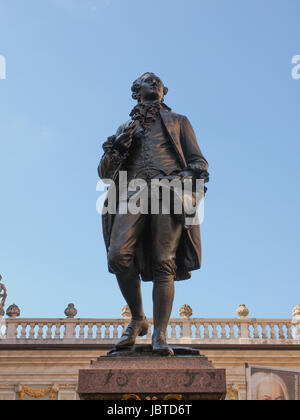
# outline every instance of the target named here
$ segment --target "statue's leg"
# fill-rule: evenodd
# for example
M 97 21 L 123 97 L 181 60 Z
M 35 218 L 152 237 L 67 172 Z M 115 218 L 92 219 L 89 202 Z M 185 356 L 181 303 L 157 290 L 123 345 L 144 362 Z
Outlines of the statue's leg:
M 117 214 L 114 219 L 108 256 L 108 261 L 109 265 L 113 270 L 116 275 L 120 289 L 131 311 L 133 319 L 139 320 L 144 318 L 144 314 L 142 302 L 140 279 L 134 262 L 137 241 L 141 234 L 142 233 L 145 221 L 145 215 L 137 214 L 138 215 L 126 214 Z
M 166 338 L 166 333 L 168 324 L 172 309 L 174 297 L 174 279 L 169 281 L 155 281 L 153 288 L 153 315 L 154 321 L 153 344 L 153 351 L 157 353 L 174 355 L 172 349 L 167 345 Z
M 146 334 L 148 330 L 148 324 L 145 317 L 143 308 L 141 290 L 141 282 L 134 261 L 137 241 L 143 230 L 145 222 L 145 215 L 139 214 L 135 215 L 129 214 L 117 214 L 114 220 L 108 256 L 108 263 L 116 275 L 121 292 L 131 311 L 132 316 L 132 320 L 127 329 L 119 341 L 116 346 L 120 348 L 123 347 L 129 347 L 133 345 L 137 336 Z
M 182 233 L 182 225 L 171 215 L 157 214 L 159 215 L 151 215 L 151 224 L 153 243 L 153 273 L 154 277 L 153 294 L 153 308 L 154 330 L 152 343 L 154 352 L 161 354 L 173 354 L 172 349 L 166 344 L 166 332 L 172 309 L 174 297 L 174 280 L 176 273 L 176 253 Z

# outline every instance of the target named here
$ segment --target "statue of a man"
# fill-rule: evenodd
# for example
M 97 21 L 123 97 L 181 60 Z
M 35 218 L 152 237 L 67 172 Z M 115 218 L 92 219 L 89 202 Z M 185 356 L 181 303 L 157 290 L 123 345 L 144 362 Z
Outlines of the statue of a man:
M 118 350 L 133 347 L 137 336 L 147 335 L 149 326 L 143 310 L 141 291 L 141 278 L 145 281 L 153 281 L 153 313 L 154 329 L 152 339 L 153 353 L 164 355 L 174 355 L 173 351 L 166 341 L 166 331 L 171 313 L 174 296 L 174 280 L 182 280 L 190 278 L 190 271 L 199 269 L 201 264 L 201 246 L 199 225 L 185 226 L 181 219 L 172 214 L 165 214 L 160 210 L 158 214 L 133 214 L 120 212 L 120 203 L 118 203 L 116 214 L 103 213 L 103 232 L 108 254 L 108 270 L 116 275 L 120 289 L 131 311 L 132 319 L 116 346 Z M 115 135 L 109 137 L 103 146 L 104 152 L 98 170 L 100 178 L 117 181 L 120 171 L 127 171 L 128 182 L 137 178 L 144 180 L 149 184 L 153 179 L 176 176 L 182 179 L 191 178 L 209 181 L 208 164 L 200 150 L 192 127 L 187 117 L 172 112 L 170 108 L 164 104 L 164 97 L 168 91 L 159 77 L 152 73 L 145 73 L 132 84 L 133 97 L 138 102 L 130 114 L 131 119 L 119 127 Z
M 7 296 L 7 292 L 6 288 L 4 284 L 0 283 L 0 317 L 4 315 L 4 308 Z M 1 283 L 2 278 L 1 274 L 0 277 L 0 281 Z

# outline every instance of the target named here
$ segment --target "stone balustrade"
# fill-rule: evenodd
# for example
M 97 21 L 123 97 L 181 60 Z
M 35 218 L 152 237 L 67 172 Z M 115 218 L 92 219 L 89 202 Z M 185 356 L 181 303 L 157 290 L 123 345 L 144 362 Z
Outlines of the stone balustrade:
M 170 344 L 258 344 L 300 344 L 300 319 L 261 319 L 241 317 L 242 318 L 218 319 L 194 318 L 172 318 L 169 323 L 168 330 L 168 340 Z M 0 344 L 111 344 L 115 343 L 130 320 L 129 318 L 113 319 L 82 319 L 76 318 L 54 319 L 48 319 L 0 318 Z M 151 328 L 147 336 L 138 338 L 137 343 L 151 343 L 152 322 L 150 318 Z

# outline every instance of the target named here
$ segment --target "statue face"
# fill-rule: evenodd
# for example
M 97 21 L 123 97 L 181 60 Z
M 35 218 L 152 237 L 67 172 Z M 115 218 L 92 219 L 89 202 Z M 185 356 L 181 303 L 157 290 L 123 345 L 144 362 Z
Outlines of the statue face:
M 164 88 L 163 84 L 159 78 L 157 76 L 149 74 L 145 74 L 141 79 L 140 91 L 139 92 L 141 99 L 142 102 L 149 101 L 153 101 L 157 100 L 162 102 L 162 101 L 164 97 Z

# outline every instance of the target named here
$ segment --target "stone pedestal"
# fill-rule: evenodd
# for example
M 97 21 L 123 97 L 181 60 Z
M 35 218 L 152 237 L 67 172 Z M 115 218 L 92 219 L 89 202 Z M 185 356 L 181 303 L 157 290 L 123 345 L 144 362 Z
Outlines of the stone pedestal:
M 154 356 L 150 353 L 142 353 L 101 357 L 96 361 L 91 363 L 91 369 L 79 371 L 78 392 L 81 400 L 120 400 L 125 399 L 148 400 L 164 400 L 168 399 L 179 400 L 217 400 L 224 399 L 226 394 L 226 384 L 225 369 L 215 369 L 211 362 L 199 354 L 187 355 L 181 354 L 169 357 Z

